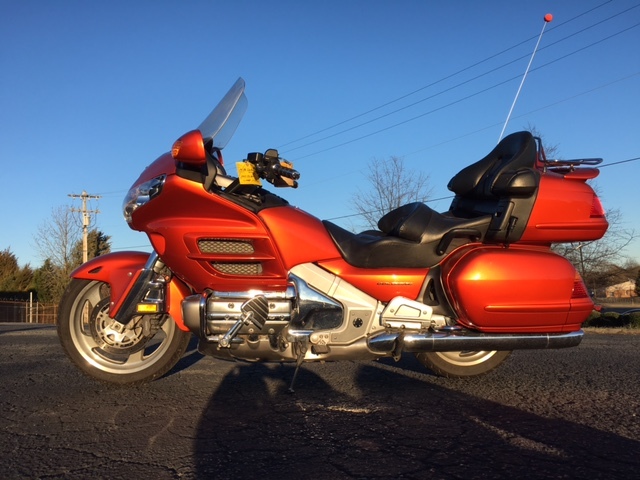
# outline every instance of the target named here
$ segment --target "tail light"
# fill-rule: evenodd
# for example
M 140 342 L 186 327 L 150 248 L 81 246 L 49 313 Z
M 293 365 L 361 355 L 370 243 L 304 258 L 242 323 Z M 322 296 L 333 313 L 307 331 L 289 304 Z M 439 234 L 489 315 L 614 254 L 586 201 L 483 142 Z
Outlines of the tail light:
M 582 298 L 588 298 L 589 296 L 587 289 L 584 283 L 579 274 L 576 273 L 572 295 L 571 299 Z
M 605 217 L 605 212 L 600 200 L 598 196 L 594 195 L 591 207 L 590 218 L 601 218 Z

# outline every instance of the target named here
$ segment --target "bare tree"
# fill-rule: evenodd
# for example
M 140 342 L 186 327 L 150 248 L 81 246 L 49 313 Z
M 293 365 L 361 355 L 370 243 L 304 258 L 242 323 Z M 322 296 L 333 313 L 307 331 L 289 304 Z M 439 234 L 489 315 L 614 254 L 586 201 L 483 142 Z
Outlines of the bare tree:
M 622 214 L 618 209 L 607 211 L 607 219 L 609 223 L 609 227 L 606 233 L 600 240 L 589 242 L 582 242 L 559 244 L 554 245 L 552 249 L 573 263 L 580 273 L 588 288 L 594 291 L 600 290 L 616 280 L 620 273 L 625 268 L 621 266 L 629 260 L 624 256 L 624 249 L 639 236 L 633 229 L 625 229 L 622 225 Z
M 359 189 L 354 195 L 352 199 L 356 212 L 364 218 L 367 227 L 376 228 L 379 218 L 386 213 L 407 203 L 418 201 L 426 202 L 431 194 L 431 189 L 429 185 L 429 176 L 422 172 L 410 170 L 405 167 L 403 158 L 394 156 L 387 159 L 373 159 L 369 164 L 367 178 L 370 189 L 363 191 Z
M 34 239 L 39 254 L 42 260 L 50 259 L 53 264 L 70 272 L 74 264 L 74 247 L 81 239 L 81 227 L 78 223 L 69 206 L 60 206 L 52 208 L 51 217 L 41 224 Z
M 548 159 L 559 159 L 558 154 L 560 149 L 558 144 L 549 144 L 545 139 L 543 135 L 534 125 L 528 124 L 526 130 L 530 131 L 533 136 L 540 138 L 542 144 L 544 149 L 545 154 Z
M 40 256 L 44 260 L 46 267 L 46 272 L 38 276 L 38 288 L 46 289 L 49 297 L 56 301 L 60 298 L 70 279 L 69 275 L 78 264 L 74 249 L 81 240 L 81 227 L 68 206 L 59 206 L 52 209 L 51 217 L 40 225 L 34 238 L 36 248 Z

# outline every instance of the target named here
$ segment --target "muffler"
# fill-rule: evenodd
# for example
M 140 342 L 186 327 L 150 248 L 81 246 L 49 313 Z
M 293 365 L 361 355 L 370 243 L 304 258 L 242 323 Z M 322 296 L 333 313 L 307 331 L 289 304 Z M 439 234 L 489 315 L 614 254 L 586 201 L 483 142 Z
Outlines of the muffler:
M 387 354 L 405 352 L 417 353 L 422 352 L 475 351 L 506 351 L 522 349 L 554 349 L 574 347 L 580 344 L 584 334 L 582 330 L 574 332 L 562 333 L 506 334 L 484 333 L 467 331 L 415 333 L 411 332 L 386 332 L 368 339 L 368 346 L 374 352 Z

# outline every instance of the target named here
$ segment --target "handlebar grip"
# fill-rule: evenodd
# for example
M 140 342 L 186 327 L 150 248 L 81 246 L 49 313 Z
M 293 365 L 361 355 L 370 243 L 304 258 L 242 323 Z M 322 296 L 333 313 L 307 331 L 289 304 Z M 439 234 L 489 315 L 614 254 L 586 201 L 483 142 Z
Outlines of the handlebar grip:
M 272 166 L 274 172 L 278 175 L 295 180 L 299 179 L 300 175 L 298 171 L 283 166 L 278 164 Z

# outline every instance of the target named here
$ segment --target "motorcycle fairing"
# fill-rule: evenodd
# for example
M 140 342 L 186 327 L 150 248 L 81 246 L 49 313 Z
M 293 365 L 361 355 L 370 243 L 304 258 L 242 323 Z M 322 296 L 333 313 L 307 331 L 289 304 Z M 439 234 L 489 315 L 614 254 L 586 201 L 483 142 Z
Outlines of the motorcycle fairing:
M 261 210 L 259 216 L 274 240 L 286 269 L 290 270 L 295 266 L 300 264 L 337 259 L 341 258 L 340 252 L 321 221 L 315 217 L 295 207 L 287 206 Z
M 156 251 L 172 272 L 185 281 L 197 291 L 209 289 L 224 291 L 235 291 L 247 289 L 266 290 L 287 289 L 287 271 L 270 233 L 256 213 L 215 193 L 206 191 L 200 183 L 186 179 L 174 174 L 175 169 L 162 172 L 167 175 L 163 189 L 163 193 L 143 207 L 135 211 L 132 216 L 132 227 L 147 233 Z

